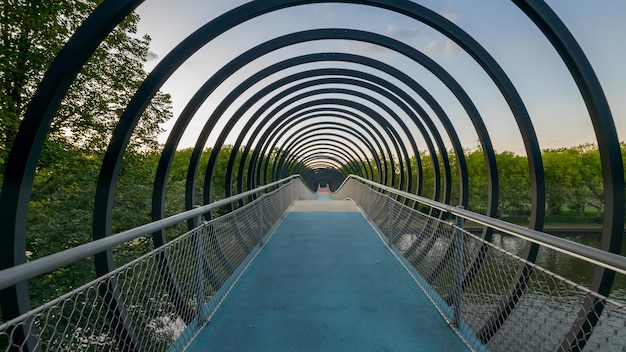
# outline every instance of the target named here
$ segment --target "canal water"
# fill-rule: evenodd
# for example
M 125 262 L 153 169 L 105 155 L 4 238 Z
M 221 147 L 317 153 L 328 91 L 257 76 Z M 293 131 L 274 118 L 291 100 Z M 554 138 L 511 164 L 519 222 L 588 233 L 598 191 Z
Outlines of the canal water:
M 576 283 L 584 286 L 588 286 L 592 279 L 594 271 L 594 266 L 584 261 L 553 250 L 542 248 L 539 253 L 536 263 L 540 266 L 552 272 L 562 276 Z M 516 255 L 521 255 L 526 242 L 513 236 L 496 234 L 494 236 L 493 243 L 502 248 Z M 599 247 L 602 236 L 598 233 L 577 233 L 575 234 L 560 234 L 557 236 L 563 238 L 595 248 Z M 610 297 L 626 302 L 626 275 L 617 274 Z M 626 240 L 622 245 L 622 253 L 626 253 Z

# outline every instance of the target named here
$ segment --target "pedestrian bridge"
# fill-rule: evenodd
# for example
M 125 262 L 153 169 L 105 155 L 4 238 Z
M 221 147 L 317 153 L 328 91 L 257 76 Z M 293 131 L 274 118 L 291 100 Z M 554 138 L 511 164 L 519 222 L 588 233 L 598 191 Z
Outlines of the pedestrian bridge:
M 334 193 L 323 187 L 314 192 L 297 175 L 236 196 L 100 240 L 24 265 L 31 276 L 48 264 L 58 266 L 76 256 L 92 255 L 117 244 L 130 241 L 188 219 L 196 224 L 191 230 L 155 250 L 71 292 L 0 326 L 4 343 L 19 349 L 29 342 L 47 350 L 124 350 L 167 351 L 348 350 L 439 351 L 562 350 L 584 344 L 588 350 L 619 351 L 626 345 L 623 333 L 626 310 L 624 302 L 614 301 L 533 264 L 463 229 L 466 219 L 619 271 L 625 260 L 619 256 L 608 257 L 605 252 L 403 192 L 353 175 Z M 223 216 L 210 220 L 200 220 L 199 216 L 224 205 L 234 205 L 253 194 L 257 198 Z M 19 267 L 2 272 L 4 286 L 20 280 L 23 273 Z M 595 328 L 589 337 L 574 334 L 579 319 Z M 421 201 L 434 211 L 429 215 L 414 209 Z M 28 334 L 24 340 L 17 338 L 22 330 Z
M 110 135 L 95 188 L 91 241 L 32 261 L 26 255 L 30 199 L 40 157 L 55 114 L 82 67 L 114 28 L 143 1 L 139 0 L 104 0 L 58 53 L 32 97 L 7 159 L 0 198 L 0 302 L 1 306 L 0 349 L 7 351 L 369 351 L 626 351 L 626 302 L 613 291 L 614 278 L 626 275 L 626 258 L 620 254 L 624 232 L 624 174 L 620 144 L 605 92 L 579 44 L 555 12 L 541 0 L 512 0 L 513 7 L 545 38 L 579 90 L 597 139 L 602 175 L 604 213 L 600 246 L 593 248 L 545 233 L 546 183 L 540 145 L 525 101 L 499 62 L 479 42 L 454 23 L 426 6 L 407 0 L 337 0 L 332 2 L 405 16 L 438 32 L 464 51 L 511 110 L 525 148 L 531 189 L 529 227 L 522 227 L 497 219 L 501 172 L 486 124 L 476 104 L 456 78 L 430 56 L 388 35 L 353 28 L 323 27 L 282 34 L 245 50 L 209 75 L 176 119 L 160 154 L 151 199 L 136 199 L 149 205 L 152 222 L 114 234 L 112 217 L 118 179 L 131 137 L 151 100 L 183 62 L 233 28 L 281 15 L 285 10 L 328 1 L 282 0 L 249 2 L 215 17 L 187 37 L 159 62 L 133 94 Z M 471 122 L 485 160 L 485 204 L 480 213 L 468 209 L 471 184 L 458 122 L 425 86 L 389 62 L 322 44 L 353 41 L 392 52 L 437 80 Z M 183 211 L 166 217 L 168 177 L 180 141 L 202 103 L 216 96 L 217 103 L 201 127 L 187 167 Z M 30 303 L 30 281 L 87 258 L 95 263 L 95 279 L 35 307 Z M 573 282 L 536 264 L 540 251 L 575 258 L 594 268 L 589 284 Z M 116 266 L 113 250 L 152 238 L 151 251 Z M 424 169 L 420 146 L 432 162 L 432 194 L 423 195 Z M 493 240 L 495 234 L 517 239 L 524 247 L 516 254 Z M 235 140 L 226 164 L 217 161 L 227 138 Z M 224 172 L 224 196 L 215 197 L 215 173 Z M 200 169 L 202 155 L 210 154 L 203 175 Z M 320 44 L 291 56 L 309 43 Z

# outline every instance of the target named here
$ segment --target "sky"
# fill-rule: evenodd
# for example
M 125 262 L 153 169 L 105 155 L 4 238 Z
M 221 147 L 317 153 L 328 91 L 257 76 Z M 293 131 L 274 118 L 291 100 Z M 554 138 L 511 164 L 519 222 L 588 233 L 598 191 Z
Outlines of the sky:
M 360 5 L 327 3 L 301 6 L 268 14 L 239 25 L 210 42 L 180 67 L 161 89 L 172 95 L 174 118 L 163 127 L 169 129 L 195 91 L 219 68 L 249 48 L 280 35 L 315 28 L 352 28 L 384 34 L 410 45 L 431 57 L 455 77 L 471 97 L 484 119 L 496 150 L 524 154 L 523 142 L 515 120 L 501 94 L 480 66 L 455 44 L 440 33 L 413 19 L 388 11 Z M 416 2 L 446 17 L 471 35 L 497 60 L 518 90 L 530 114 L 541 149 L 567 147 L 596 141 L 586 108 L 571 76 L 555 51 L 533 23 L 512 3 L 500 0 L 421 0 Z M 623 65 L 626 55 L 626 20 L 626 0 L 547 0 L 548 4 L 568 27 L 585 52 L 599 78 L 610 105 L 620 140 L 626 140 L 626 70 Z M 295 45 L 267 55 L 249 64 L 218 88 L 200 108 L 186 131 L 178 148 L 193 147 L 200 130 L 221 99 L 235 86 L 251 74 L 268 65 L 292 56 L 318 52 L 344 52 L 363 55 L 382 61 L 402 70 L 426 88 L 443 107 L 455 126 L 465 149 L 479 147 L 478 138 L 466 113 L 450 91 L 426 69 L 399 54 L 378 46 L 351 41 L 325 41 Z M 149 72 L 178 43 L 205 23 L 246 1 L 166 0 L 147 0 L 136 10 L 141 18 L 138 29 L 140 34 L 148 34 L 152 38 L 150 56 L 146 68 Z M 415 130 L 412 135 L 421 150 L 427 149 L 423 137 Z M 245 101 L 246 95 L 237 100 L 225 115 L 232 114 L 238 105 Z M 227 143 L 233 142 L 242 127 L 239 122 L 238 130 L 227 139 Z M 366 69 L 401 85 L 394 78 Z M 211 146 L 217 135 L 212 132 L 207 145 Z M 168 136 L 167 131 L 159 137 L 164 143 Z M 308 64 L 306 68 L 321 67 L 325 65 Z M 257 85 L 250 92 L 256 92 L 263 85 Z M 223 121 L 214 129 L 220 132 Z M 452 145 L 444 135 L 449 150 Z M 344 64 L 348 69 L 355 64 Z

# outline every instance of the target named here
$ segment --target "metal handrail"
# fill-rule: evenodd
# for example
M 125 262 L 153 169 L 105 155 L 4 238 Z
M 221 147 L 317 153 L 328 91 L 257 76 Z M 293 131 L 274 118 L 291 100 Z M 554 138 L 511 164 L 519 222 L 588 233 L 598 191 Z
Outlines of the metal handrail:
M 257 188 L 202 206 L 125 231 L 100 239 L 74 247 L 0 271 L 0 290 L 28 280 L 115 247 L 138 238 L 200 216 L 214 209 L 222 207 L 231 203 L 282 184 L 287 184 L 301 178 L 299 174 L 291 176 Z
M 479 224 L 525 240 L 530 241 L 550 249 L 569 255 L 622 274 L 626 274 L 626 257 L 621 255 L 605 251 L 539 231 L 527 228 L 457 207 L 403 191 L 371 181 L 356 175 L 349 175 L 344 181 L 339 189 L 351 178 L 380 189 L 420 203 Z

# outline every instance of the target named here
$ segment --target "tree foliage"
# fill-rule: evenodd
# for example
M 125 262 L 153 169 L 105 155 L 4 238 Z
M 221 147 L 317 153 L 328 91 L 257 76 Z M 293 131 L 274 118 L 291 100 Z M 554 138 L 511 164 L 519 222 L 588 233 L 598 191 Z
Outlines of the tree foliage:
M 133 13 L 121 22 L 97 49 L 73 83 L 51 124 L 49 135 L 40 164 L 45 166 L 59 160 L 53 156 L 60 150 L 78 148 L 92 152 L 102 152 L 106 147 L 116 123 L 128 102 L 145 77 L 143 66 L 147 59 L 150 36 L 138 37 L 136 33 L 139 17 Z M 0 97 L 2 118 L 0 128 L 0 174 L 4 169 L 4 162 L 9 152 L 29 101 L 51 62 L 70 36 L 99 3 L 99 0 L 59 0 L 51 1 L 29 0 L 1 0 L 0 5 Z M 161 131 L 160 125 L 171 117 L 170 96 L 159 92 L 147 108 L 134 133 L 130 145 L 130 151 L 148 151 L 157 146 L 156 137 Z
M 546 197 L 546 212 L 548 216 L 560 214 L 566 212 L 583 217 L 587 208 L 591 207 L 596 210 L 595 216 L 598 221 L 604 212 L 604 196 L 603 177 L 598 147 L 589 143 L 577 146 L 543 150 L 542 155 L 545 175 Z M 527 157 L 508 151 L 495 153 L 499 182 L 499 199 L 497 213 L 501 218 L 511 214 L 529 214 L 531 205 L 531 183 Z M 483 150 L 479 149 L 465 151 L 466 164 L 468 168 L 469 200 L 468 209 L 484 213 L 487 206 L 488 190 L 487 167 Z M 434 174 L 432 158 L 427 152 L 421 152 L 422 168 L 423 195 L 429 197 L 433 194 L 434 184 Z M 459 178 L 454 151 L 448 151 L 452 174 L 452 204 L 458 203 Z M 412 169 L 412 178 L 417 181 L 417 169 Z M 622 156 L 626 156 L 626 144 L 622 144 Z M 442 187 L 444 180 L 440 180 Z
M 147 75 L 143 68 L 148 56 L 150 36 L 137 36 L 138 16 L 133 13 L 123 20 L 96 50 L 76 77 L 52 121 L 36 171 L 30 205 L 27 233 L 27 259 L 33 259 L 90 241 L 95 189 L 102 158 L 119 118 L 135 92 Z M 0 139 L 0 175 L 4 175 L 5 163 L 29 102 L 52 61 L 78 27 L 102 0 L 0 0 Z M 158 148 L 157 135 L 162 131 L 161 124 L 172 117 L 170 95 L 159 92 L 150 103 L 141 118 L 132 136 L 127 150 L 118 185 L 118 192 L 114 212 L 114 231 L 138 225 L 149 221 L 149 208 L 152 182 L 158 159 L 154 156 Z M 31 282 L 35 303 L 77 286 L 92 277 L 93 266 L 79 263 Z

